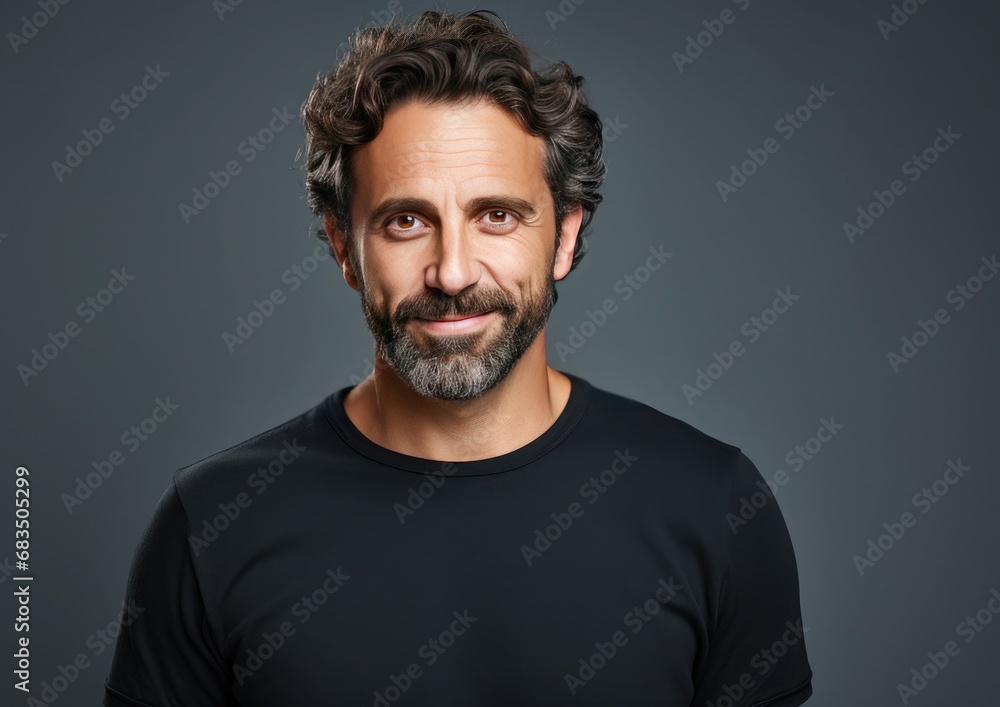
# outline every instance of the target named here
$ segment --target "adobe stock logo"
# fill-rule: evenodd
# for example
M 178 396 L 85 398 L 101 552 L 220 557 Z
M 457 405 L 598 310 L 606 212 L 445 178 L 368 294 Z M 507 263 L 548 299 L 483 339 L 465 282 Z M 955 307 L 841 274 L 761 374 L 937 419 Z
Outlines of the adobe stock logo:
M 59 13 L 61 6 L 68 4 L 71 0 L 38 0 L 37 6 L 41 9 L 33 13 L 30 18 L 22 15 L 22 24 L 20 28 L 20 33 L 8 32 L 7 37 L 15 54 L 19 53 L 21 47 L 37 36 L 40 29 L 48 25 L 49 21 Z
M 940 334 L 944 326 L 952 321 L 950 312 L 943 308 L 937 308 L 930 319 L 917 319 L 917 328 L 908 336 L 900 336 L 901 345 L 899 351 L 889 351 L 886 355 L 894 373 L 899 373 L 903 366 L 913 360 L 922 349 L 928 345 L 931 340 Z M 1000 270 L 1000 264 L 995 253 L 991 257 L 981 256 L 979 265 L 975 274 L 968 277 L 965 282 L 956 284 L 945 296 L 945 301 L 952 305 L 955 312 L 962 311 L 968 303 L 982 291 L 985 283 L 993 279 Z
M 81 129 L 83 138 L 74 145 L 66 144 L 64 163 L 54 160 L 51 164 L 56 180 L 62 183 L 65 175 L 71 173 L 82 164 L 83 159 L 91 155 L 98 146 L 102 144 L 106 136 L 113 132 L 117 126 L 110 117 L 101 118 L 93 129 Z M 160 65 L 156 64 L 155 68 L 147 64 L 146 72 L 140 80 L 127 91 L 122 93 L 109 104 L 109 111 L 117 117 L 119 122 L 126 120 L 170 74 L 161 70 Z
M 726 519 L 734 535 L 756 517 L 757 513 L 772 499 L 777 488 L 785 486 L 791 478 L 784 469 L 776 469 L 771 478 L 756 482 L 757 490 L 746 496 L 740 497 L 738 515 L 732 512 L 727 512 Z M 820 424 L 814 436 L 809 437 L 803 444 L 796 445 L 786 453 L 784 460 L 797 473 L 810 461 L 844 428 L 844 424 L 836 422 L 834 416 L 820 418 Z
M 247 491 L 240 491 L 228 502 L 220 502 L 217 506 L 220 512 L 209 519 L 202 519 L 200 528 L 188 538 L 193 554 L 197 557 L 239 519 L 243 511 L 253 504 L 254 499 Z M 262 465 L 247 476 L 246 485 L 256 490 L 256 495 L 260 496 L 279 478 L 285 469 L 296 461 L 308 447 L 297 444 L 297 438 L 282 441 L 282 448 L 268 462 L 266 466 Z
M 926 654 L 928 661 L 918 668 L 912 668 L 907 683 L 897 683 L 897 693 L 904 705 L 908 705 L 911 700 L 928 687 L 930 682 L 940 675 L 951 662 L 951 658 L 957 657 L 962 649 L 956 640 L 948 640 L 940 651 L 928 651 Z M 984 606 L 973 615 L 968 615 L 955 626 L 955 634 L 963 639 L 964 644 L 970 644 L 1000 613 L 1000 591 L 994 586 Z
M 577 662 L 580 667 L 575 674 L 565 673 L 564 680 L 571 695 L 575 696 L 578 690 L 597 676 L 597 672 L 601 670 L 619 653 L 619 649 L 627 645 L 629 638 L 623 630 L 616 630 L 606 642 L 598 641 L 593 644 L 597 651 L 586 658 L 580 657 Z M 637 634 L 684 588 L 671 576 L 668 580 L 660 579 L 652 596 L 648 598 L 640 605 L 636 605 L 624 615 L 622 620 L 625 626 L 630 627 L 632 634 Z
M 916 527 L 919 517 L 908 511 L 902 513 L 897 520 L 891 520 L 882 524 L 882 528 L 886 531 L 877 537 L 868 539 L 864 555 L 855 554 L 852 559 L 859 575 L 863 577 L 866 570 L 871 568 L 885 556 L 906 535 L 907 530 Z M 960 456 L 953 460 L 949 460 L 941 477 L 914 494 L 911 499 L 911 505 L 920 511 L 922 515 L 926 514 L 948 494 L 952 487 L 958 483 L 971 468 L 963 464 Z
M 721 689 L 722 695 L 714 702 L 706 700 L 706 707 L 738 707 L 747 693 L 758 685 L 757 679 L 768 674 L 781 659 L 790 653 L 790 649 L 801 641 L 809 629 L 803 626 L 800 618 L 793 621 L 789 620 L 785 622 L 786 631 L 770 645 L 762 649 L 751 658 L 750 667 L 756 669 L 756 676 L 749 670 L 741 674 L 736 681 L 730 684 L 724 684 Z M 763 704 L 756 701 L 752 704 Z
M 566 512 L 553 513 L 549 516 L 553 522 L 534 531 L 532 545 L 522 544 L 519 549 L 528 567 L 533 566 L 533 562 L 539 558 L 574 525 L 574 520 L 582 517 L 587 509 L 578 502 L 571 502 L 568 506 Z M 634 462 L 638 461 L 640 457 L 629 454 L 629 447 L 622 450 L 614 450 L 615 457 L 606 468 L 583 484 L 578 491 L 581 497 L 589 499 L 588 504 L 593 505 L 616 483 L 617 479 L 628 471 Z
M 598 333 L 599 329 L 607 323 L 610 315 L 616 314 L 619 310 L 619 305 L 614 298 L 606 298 L 600 306 L 594 310 L 586 309 L 584 313 L 586 317 L 578 325 L 570 326 L 567 341 L 555 341 L 554 348 L 560 358 L 561 362 L 565 363 L 568 357 L 576 353 Z M 652 274 L 661 269 L 665 262 L 674 254 L 664 251 L 664 245 L 648 247 L 650 255 L 646 256 L 644 265 L 640 265 L 615 282 L 612 288 L 614 292 L 622 295 L 621 302 L 628 302 L 651 278 Z
M 874 200 L 856 208 L 857 216 L 853 223 L 847 220 L 843 224 L 843 231 L 849 243 L 853 245 L 859 236 L 866 234 L 885 213 L 897 202 L 898 198 L 907 192 L 907 185 L 899 178 L 890 181 L 888 189 L 881 191 L 877 189 L 872 192 Z M 899 167 L 899 171 L 913 183 L 918 181 L 938 160 L 941 154 L 949 150 L 962 135 L 953 131 L 951 124 L 946 128 L 937 128 L 937 135 L 928 146 L 919 153 L 915 153 Z
M 253 299 L 252 308 L 245 316 L 236 317 L 236 326 L 232 332 L 227 330 L 222 333 L 222 339 L 229 353 L 233 354 L 238 346 L 245 344 L 251 336 L 275 314 L 277 307 L 287 302 L 285 289 L 279 287 L 274 289 L 262 300 Z M 296 291 L 318 270 L 320 263 L 330 258 L 330 253 L 327 247 L 319 243 L 313 250 L 313 255 L 308 255 L 284 271 L 281 276 L 281 282 L 288 285 L 288 292 Z
M 47 707 L 64 695 L 89 667 L 103 663 L 92 660 L 111 648 L 122 630 L 138 620 L 147 608 L 137 605 L 133 599 L 122 603 L 122 610 L 118 612 L 117 617 L 96 630 L 87 637 L 84 644 L 90 653 L 79 652 L 65 664 L 59 664 L 54 670 L 57 674 L 48 680 L 42 681 L 34 696 L 30 695 L 30 663 L 23 670 L 23 676 L 20 669 L 14 671 L 17 677 L 22 678 L 22 682 L 14 683 L 16 688 L 29 693 L 26 701 L 27 707 Z M 20 656 L 15 652 L 14 657 L 26 662 L 30 660 L 30 656 Z
M 764 140 L 761 147 L 745 149 L 749 159 L 744 160 L 738 165 L 731 163 L 731 171 L 727 180 L 716 180 L 716 187 L 723 202 L 727 202 L 730 195 L 736 192 L 748 182 L 769 160 L 770 156 L 778 151 L 781 146 L 773 136 Z M 774 130 L 786 140 L 790 140 L 813 116 L 816 112 L 820 110 L 834 93 L 825 89 L 825 83 L 821 83 L 818 88 L 814 85 L 810 86 L 810 93 L 802 104 L 792 112 L 788 112 L 774 123 Z
M 91 461 L 92 470 L 84 476 L 77 476 L 75 480 L 76 484 L 72 493 L 63 493 L 61 497 L 68 514 L 72 515 L 76 507 L 81 505 L 115 473 L 117 467 L 124 465 L 127 460 L 127 455 L 117 448 L 98 461 Z M 154 407 L 148 416 L 123 431 L 119 438 L 120 444 L 126 447 L 128 452 L 134 454 L 171 416 L 181 405 L 170 402 L 170 395 L 164 399 L 156 398 Z
M 673 52 L 671 56 L 679 73 L 683 73 L 685 66 L 693 64 L 696 59 L 721 36 L 727 26 L 735 22 L 737 16 L 731 9 L 725 8 L 720 13 L 718 19 L 704 19 L 701 24 L 705 29 L 698 32 L 693 36 L 689 34 L 686 38 L 687 42 L 683 53 L 677 51 Z M 742 12 L 749 8 L 752 0 L 731 0 Z
M 558 23 L 566 21 L 575 11 L 578 6 L 584 4 L 585 0 L 561 0 L 556 10 L 545 10 L 545 16 L 552 31 L 556 31 Z
M 461 611 L 456 610 L 452 612 L 452 619 L 448 627 L 422 645 L 417 651 L 418 657 L 422 658 L 427 667 L 432 666 L 454 646 L 458 638 L 465 634 L 479 618 L 469 615 L 469 608 Z M 373 690 L 373 707 L 387 707 L 398 700 L 413 686 L 414 682 L 424 675 L 424 669 L 418 662 L 411 662 L 398 674 L 389 674 L 388 683 L 381 691 Z
M 409 487 L 405 502 L 395 502 L 392 508 L 402 526 L 432 499 L 440 488 L 446 484 L 449 478 L 456 474 L 459 470 L 458 463 L 451 461 L 443 461 L 440 468 L 426 474 L 426 480 Z M 471 433 L 462 439 L 464 448 L 455 456 L 463 456 L 470 451 L 478 451 L 487 438 L 489 430 L 484 428 Z M 378 359 L 378 367 L 386 365 L 382 359 Z M 352 383 L 356 385 L 360 383 L 360 379 Z
M 80 335 L 83 331 L 82 325 L 71 319 L 54 332 L 49 331 L 47 335 L 49 342 L 30 350 L 31 357 L 27 364 L 19 364 L 16 370 L 24 385 L 28 386 L 32 378 L 36 377 L 69 346 L 72 338 Z M 82 324 L 89 324 L 115 300 L 136 276 L 127 274 L 126 267 L 110 270 L 111 277 L 106 286 L 78 303 L 75 312 L 82 320 Z
M 180 202 L 177 206 L 180 216 L 186 225 L 190 225 L 192 219 L 205 211 L 211 203 L 215 199 L 229 186 L 234 177 L 242 173 L 243 166 L 238 159 L 229 159 L 218 171 L 208 170 L 208 180 L 201 186 L 191 187 L 192 198 L 190 203 Z M 244 164 L 249 164 L 272 143 L 281 132 L 295 119 L 295 115 L 287 111 L 287 107 L 272 108 L 272 118 L 254 134 L 250 134 L 234 148 L 235 152 L 244 158 Z
M 894 4 L 891 6 L 892 12 L 889 17 L 889 20 L 879 19 L 876 24 L 884 40 L 888 41 L 892 33 L 899 31 L 902 26 L 908 22 L 911 16 L 914 15 L 927 0 L 905 0 L 900 4 Z
M 242 4 L 243 0 L 213 0 L 212 6 L 215 11 L 220 22 L 224 21 L 227 13 L 231 13 Z
M 745 354 L 748 349 L 739 339 L 735 339 L 726 346 L 721 354 L 716 351 L 712 355 L 714 361 L 703 368 L 697 368 L 694 386 L 686 383 L 681 385 L 681 391 L 690 405 L 694 404 L 695 398 L 702 396 L 734 365 L 736 359 Z M 788 311 L 801 296 L 791 293 L 789 286 L 783 289 L 774 289 L 777 296 L 769 307 L 764 309 L 759 316 L 752 316 L 741 325 L 740 331 L 748 340 L 748 344 L 753 344 L 778 321 L 780 316 Z
M 289 620 L 283 620 L 272 633 L 265 630 L 261 635 L 263 640 L 254 648 L 247 648 L 245 663 L 233 663 L 233 675 L 240 687 L 258 671 L 279 651 L 296 632 L 298 628 Z M 351 579 L 351 575 L 343 574 L 341 568 L 337 567 L 336 571 L 327 567 L 321 584 L 307 595 L 303 595 L 290 609 L 291 616 L 298 618 L 300 624 L 305 624 Z

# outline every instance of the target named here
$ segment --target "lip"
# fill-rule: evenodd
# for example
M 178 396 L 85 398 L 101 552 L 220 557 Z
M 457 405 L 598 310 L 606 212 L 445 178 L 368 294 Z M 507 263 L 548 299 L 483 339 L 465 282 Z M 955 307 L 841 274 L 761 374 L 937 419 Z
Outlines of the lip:
M 473 330 L 485 324 L 496 313 L 495 309 L 483 314 L 459 319 L 443 320 L 436 320 L 416 319 L 423 327 L 432 331 L 444 333 L 462 333 Z

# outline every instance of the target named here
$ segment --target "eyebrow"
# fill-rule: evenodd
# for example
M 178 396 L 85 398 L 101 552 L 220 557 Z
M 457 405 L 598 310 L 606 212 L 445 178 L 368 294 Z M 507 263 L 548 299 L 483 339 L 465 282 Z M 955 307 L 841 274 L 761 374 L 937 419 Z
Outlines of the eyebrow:
M 526 220 L 534 218 L 538 214 L 538 210 L 531 202 L 517 197 L 505 195 L 486 195 L 471 199 L 465 206 L 466 213 L 476 213 L 491 208 L 497 210 L 507 210 L 519 213 Z M 395 212 L 415 211 L 437 215 L 437 209 L 430 201 L 418 198 L 390 198 L 382 202 L 371 212 L 366 221 L 366 230 L 371 230 L 379 228 L 382 220 Z

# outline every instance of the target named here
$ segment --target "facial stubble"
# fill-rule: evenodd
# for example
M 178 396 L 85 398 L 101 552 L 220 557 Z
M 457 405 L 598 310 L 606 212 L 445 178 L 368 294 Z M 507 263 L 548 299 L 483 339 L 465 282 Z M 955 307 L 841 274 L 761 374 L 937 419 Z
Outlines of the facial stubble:
M 519 304 L 509 292 L 495 287 L 478 287 L 450 296 L 437 289 L 401 300 L 394 313 L 374 302 L 364 279 L 358 275 L 363 313 L 375 340 L 376 354 L 419 394 L 443 400 L 469 400 L 483 395 L 506 377 L 544 328 L 556 301 L 553 271 L 556 249 L 545 271 L 541 289 L 530 293 L 528 301 Z M 499 322 L 488 322 L 479 330 L 466 334 L 441 334 L 428 332 L 414 319 L 440 319 L 446 317 L 470 316 L 492 310 L 499 316 Z

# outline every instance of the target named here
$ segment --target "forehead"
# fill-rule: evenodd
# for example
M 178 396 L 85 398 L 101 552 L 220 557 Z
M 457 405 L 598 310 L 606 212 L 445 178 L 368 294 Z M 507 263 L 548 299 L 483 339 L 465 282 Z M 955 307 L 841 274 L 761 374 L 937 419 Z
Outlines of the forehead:
M 355 181 L 355 205 L 364 211 L 383 197 L 416 196 L 439 200 L 449 192 L 461 202 L 486 191 L 516 194 L 525 198 L 537 197 L 538 188 L 546 188 L 543 170 L 544 160 L 544 140 L 523 130 L 515 117 L 488 101 L 435 104 L 414 100 L 394 107 L 386 114 L 382 130 L 374 140 L 356 148 L 352 158 Z

